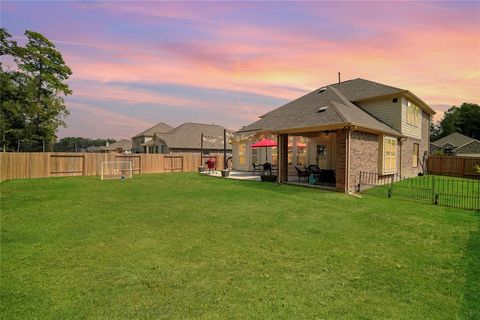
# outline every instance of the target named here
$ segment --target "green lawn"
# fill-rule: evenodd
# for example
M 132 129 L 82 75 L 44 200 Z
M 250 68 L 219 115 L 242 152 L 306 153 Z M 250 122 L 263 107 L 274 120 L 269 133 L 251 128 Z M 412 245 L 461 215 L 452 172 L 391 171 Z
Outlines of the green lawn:
M 423 176 L 406 179 L 393 183 L 393 186 L 389 183 L 378 187 L 365 190 L 366 194 L 382 196 L 387 196 L 389 188 L 393 197 L 402 197 L 412 199 L 420 200 L 432 203 L 435 201 L 440 205 L 473 210 L 477 209 L 480 210 L 480 180 L 442 176 L 427 175 Z
M 296 318 L 425 319 L 480 318 L 480 213 L 473 211 L 465 211 L 415 202 L 366 195 L 361 199 L 337 193 L 276 184 L 230 180 L 181 173 L 135 176 L 133 180 L 100 181 L 97 177 L 61 178 L 9 181 L 1 183 L 1 316 L 5 319 L 25 318 L 52 319 L 87 318 L 148 318 L 209 319 Z

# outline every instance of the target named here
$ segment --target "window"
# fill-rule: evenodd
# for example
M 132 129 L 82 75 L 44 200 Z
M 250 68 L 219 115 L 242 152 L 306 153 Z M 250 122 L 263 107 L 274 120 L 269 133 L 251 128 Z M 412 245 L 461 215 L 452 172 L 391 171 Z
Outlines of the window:
M 396 168 L 396 150 L 397 140 L 396 138 L 388 137 L 384 137 L 383 146 L 383 172 L 386 173 L 391 173 L 395 172 Z
M 251 153 L 252 151 L 252 163 L 257 164 L 259 164 L 259 148 L 252 148 Z
M 413 148 L 412 163 L 413 167 L 417 167 L 418 166 L 419 154 L 419 144 L 415 143 L 413 144 Z
M 326 156 L 326 145 L 317 145 L 317 157 Z
M 419 107 L 409 101 L 407 101 L 407 105 L 406 120 L 407 124 L 409 124 L 414 126 L 418 126 L 419 121 L 420 111 Z
M 163 145 L 160 145 L 160 153 L 163 154 L 165 153 L 165 145 L 161 144 Z
M 239 157 L 239 165 L 243 166 L 246 165 L 246 143 L 242 142 L 244 143 L 240 143 L 238 147 L 239 149 L 239 153 L 238 151 Z
M 393 103 L 397 103 L 398 102 L 398 98 L 393 98 L 392 101 Z

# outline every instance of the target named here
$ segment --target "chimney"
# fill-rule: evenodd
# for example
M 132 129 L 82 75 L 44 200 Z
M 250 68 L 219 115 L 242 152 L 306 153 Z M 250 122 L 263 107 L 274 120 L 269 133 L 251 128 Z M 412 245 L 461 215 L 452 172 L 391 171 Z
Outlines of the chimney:
M 339 85 L 341 81 L 341 74 L 342 73 L 338 72 L 338 81 Z

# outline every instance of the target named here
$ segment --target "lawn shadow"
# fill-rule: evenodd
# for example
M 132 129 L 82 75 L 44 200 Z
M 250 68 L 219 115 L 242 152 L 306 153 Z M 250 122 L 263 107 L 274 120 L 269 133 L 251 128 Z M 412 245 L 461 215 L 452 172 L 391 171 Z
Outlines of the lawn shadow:
M 465 257 L 466 261 L 466 279 L 464 287 L 464 293 L 462 307 L 460 317 L 464 319 L 480 319 L 480 219 L 478 225 L 476 230 L 470 232 L 469 240 L 467 244 Z M 480 214 L 475 215 L 480 218 Z

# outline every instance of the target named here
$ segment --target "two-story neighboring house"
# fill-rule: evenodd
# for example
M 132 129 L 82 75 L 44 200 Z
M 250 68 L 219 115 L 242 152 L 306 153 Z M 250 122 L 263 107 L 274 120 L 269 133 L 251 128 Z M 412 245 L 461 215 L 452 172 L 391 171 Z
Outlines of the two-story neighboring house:
M 335 188 L 340 191 L 353 190 L 358 182 L 360 171 L 374 172 L 380 175 L 399 174 L 403 176 L 414 176 L 421 172 L 424 155 L 428 154 L 429 140 L 429 129 L 431 117 L 435 112 L 423 101 L 410 91 L 362 79 L 352 79 L 320 88 L 261 116 L 259 120 L 238 130 L 233 137 L 233 167 L 237 170 L 252 170 L 253 166 L 265 159 L 278 167 L 278 182 L 287 182 L 297 178 L 295 173 L 312 164 L 334 173 L 335 179 Z M 278 147 L 256 149 L 250 147 L 253 143 L 264 138 L 276 139 Z
M 151 153 L 153 150 L 152 146 L 148 146 L 149 141 L 153 142 L 153 138 L 156 133 L 164 133 L 168 132 L 174 128 L 169 125 L 161 122 L 154 126 L 143 131 L 133 137 L 132 138 L 132 153 Z

